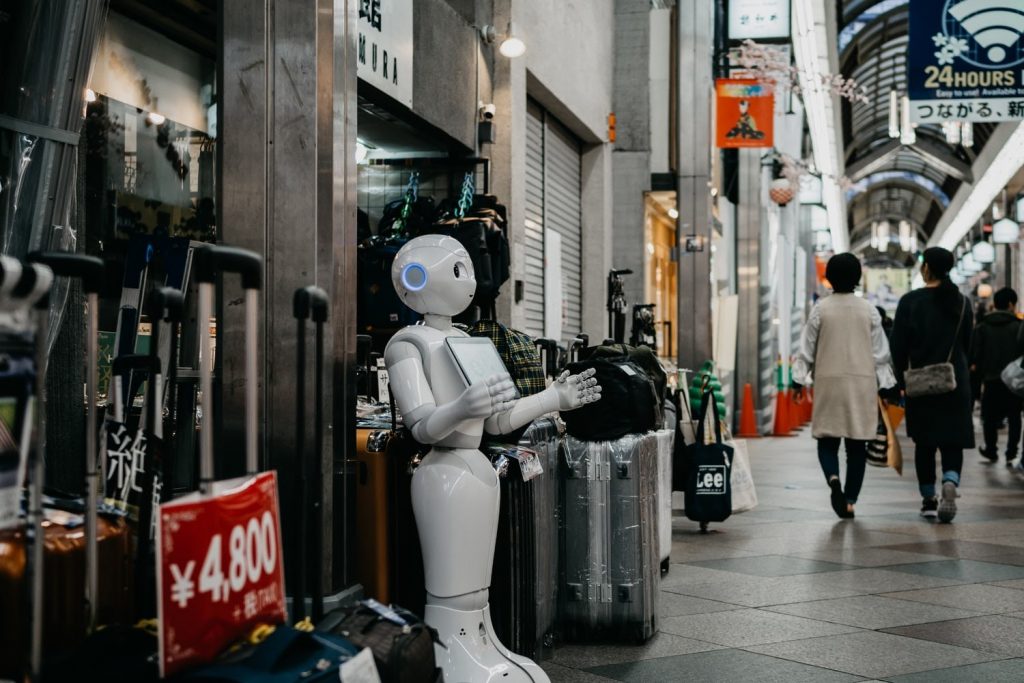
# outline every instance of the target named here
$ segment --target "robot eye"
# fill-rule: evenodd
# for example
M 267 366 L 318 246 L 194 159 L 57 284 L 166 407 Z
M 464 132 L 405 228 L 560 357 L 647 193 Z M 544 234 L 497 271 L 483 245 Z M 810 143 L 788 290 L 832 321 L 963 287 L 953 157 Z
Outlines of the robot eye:
M 454 275 L 456 279 L 460 278 L 461 277 L 461 273 L 460 264 L 456 263 L 454 266 Z
M 426 286 L 427 278 L 427 273 L 425 268 L 419 263 L 411 263 L 405 266 L 401 276 L 402 282 L 406 289 L 410 291 L 415 292 L 422 290 Z

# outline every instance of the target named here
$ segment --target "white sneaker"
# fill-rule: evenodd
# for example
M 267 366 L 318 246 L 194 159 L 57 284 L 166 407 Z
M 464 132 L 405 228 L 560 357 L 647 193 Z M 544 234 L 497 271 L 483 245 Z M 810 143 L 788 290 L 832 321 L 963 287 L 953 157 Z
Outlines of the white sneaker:
M 938 518 L 941 523 L 950 523 L 954 518 L 957 512 L 957 507 L 956 500 L 959 496 L 957 486 L 952 482 L 947 481 L 943 483 L 941 491 L 941 497 L 938 508 Z

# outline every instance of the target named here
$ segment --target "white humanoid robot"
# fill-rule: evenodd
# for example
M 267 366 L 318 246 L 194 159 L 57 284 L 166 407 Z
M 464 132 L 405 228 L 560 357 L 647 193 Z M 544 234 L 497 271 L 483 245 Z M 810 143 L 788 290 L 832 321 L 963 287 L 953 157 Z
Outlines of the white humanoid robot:
M 452 341 L 468 336 L 452 326 L 452 317 L 468 308 L 477 288 L 470 256 L 457 240 L 442 236 L 423 236 L 410 241 L 397 255 L 392 270 L 393 283 L 402 300 L 412 309 L 424 315 L 423 324 L 406 327 L 395 335 L 384 352 L 392 390 L 405 424 L 417 441 L 433 446 L 412 477 L 412 500 L 423 553 L 427 596 L 424 620 L 439 632 L 442 644 L 435 649 L 446 683 L 549 683 L 546 674 L 531 660 L 511 653 L 493 634 L 488 598 L 499 511 L 499 482 L 494 469 L 479 449 L 484 430 L 493 434 L 509 433 L 550 412 L 571 410 L 600 399 L 600 388 L 590 372 L 570 377 L 567 372 L 543 392 L 520 400 L 507 370 L 471 383 L 455 358 Z

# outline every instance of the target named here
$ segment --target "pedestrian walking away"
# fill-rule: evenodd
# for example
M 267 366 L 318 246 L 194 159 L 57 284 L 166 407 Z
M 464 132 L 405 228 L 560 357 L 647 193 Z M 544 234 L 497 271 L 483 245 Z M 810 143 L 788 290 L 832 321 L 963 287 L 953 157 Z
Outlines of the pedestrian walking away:
M 963 451 L 975 446 L 968 358 L 973 318 L 970 305 L 950 278 L 955 256 L 947 250 L 937 246 L 925 250 L 921 270 L 926 286 L 908 293 L 901 299 L 896 312 L 891 343 L 894 369 L 900 386 L 906 393 L 906 417 L 908 434 L 915 444 L 915 464 L 922 502 L 921 515 L 949 523 L 956 515 L 963 461 Z M 942 477 L 941 500 L 936 496 L 936 453 L 941 453 Z
M 833 287 L 833 294 L 818 301 L 812 310 L 803 331 L 792 374 L 799 391 L 813 382 L 815 389 L 812 434 L 818 443 L 819 462 L 831 492 L 831 506 L 840 518 L 852 518 L 866 470 L 867 442 L 875 438 L 878 422 L 878 393 L 895 387 L 896 379 L 890 364 L 890 351 L 879 310 L 853 293 L 861 279 L 862 269 L 859 259 L 849 252 L 831 257 L 826 267 L 826 278 Z M 844 440 L 847 462 L 845 486 L 840 483 L 839 449 Z
M 1019 340 L 1021 324 L 1016 314 L 1017 294 L 1013 289 L 1007 287 L 996 292 L 993 298 L 994 310 L 976 324 L 970 349 L 971 371 L 979 374 L 982 380 L 982 392 L 981 403 L 984 443 L 980 451 L 983 457 L 992 463 L 999 462 L 998 435 L 1000 427 L 1005 420 L 1008 425 L 1008 438 L 1006 450 L 1006 464 L 1011 467 L 1016 458 L 1021 437 L 1022 412 L 1022 399 L 1011 392 L 1001 379 L 1001 373 L 1008 364 L 1020 356 Z

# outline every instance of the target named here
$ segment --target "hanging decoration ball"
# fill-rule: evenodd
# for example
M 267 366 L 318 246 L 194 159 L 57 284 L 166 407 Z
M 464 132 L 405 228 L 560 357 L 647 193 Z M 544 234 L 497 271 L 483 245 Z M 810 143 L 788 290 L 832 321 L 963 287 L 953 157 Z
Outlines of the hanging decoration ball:
M 795 193 L 789 180 L 785 178 L 779 178 L 772 181 L 769 193 L 771 200 L 783 207 L 789 204 L 795 197 Z
M 984 241 L 978 241 L 972 248 L 971 253 L 977 263 L 985 264 L 992 263 L 995 259 L 995 248 L 991 243 Z
M 1020 227 L 1016 220 L 1008 218 L 1003 218 L 995 223 L 993 227 L 993 242 L 997 244 L 1011 244 L 1017 242 L 1020 236 Z

